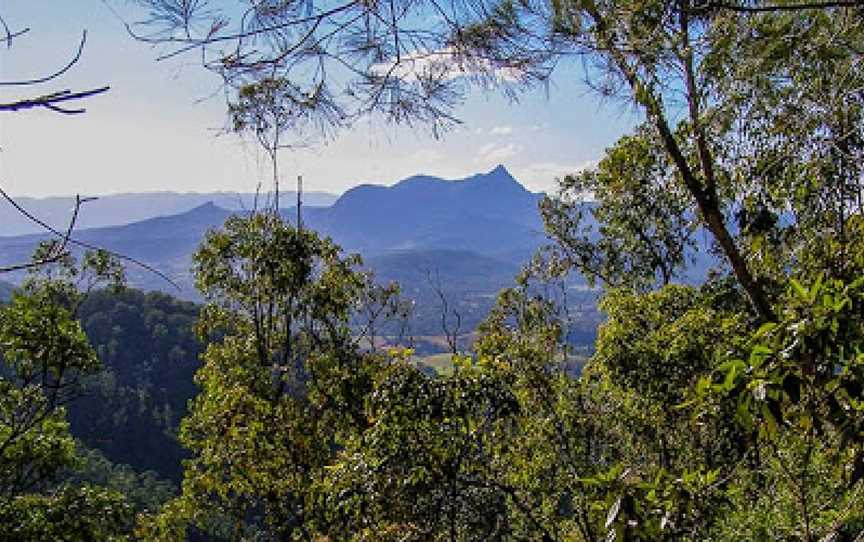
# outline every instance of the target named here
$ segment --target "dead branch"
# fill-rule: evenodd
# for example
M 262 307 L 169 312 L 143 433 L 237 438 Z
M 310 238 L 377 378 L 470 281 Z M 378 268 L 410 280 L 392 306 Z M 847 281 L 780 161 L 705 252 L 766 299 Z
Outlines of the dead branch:
M 25 28 L 21 30 L 17 31 L 12 31 L 4 19 L 0 15 L 0 25 L 5 33 L 5 36 L 0 37 L 0 41 L 1 40 L 6 42 L 7 48 L 11 47 L 13 39 L 22 35 L 30 31 L 30 28 Z
M 49 254 L 44 257 L 29 262 L 7 266 L 0 266 L 0 273 L 10 272 L 31 269 L 56 262 L 62 258 L 67 252 L 66 248 L 68 244 L 73 230 L 78 218 L 81 205 L 96 198 L 86 198 L 82 199 L 80 195 L 76 195 L 74 208 L 68 226 L 59 243 L 55 244 L 52 248 Z M 7 195 L 0 189 L 3 196 L 9 202 L 20 212 L 20 205 Z
M 36 78 L 8 81 L 0 81 L 0 86 L 24 86 L 41 84 L 52 80 L 64 74 L 76 64 L 81 58 L 87 39 L 87 32 L 84 30 L 76 52 L 69 62 L 61 68 L 47 75 Z M 12 36 L 7 29 L 7 36 Z M 7 38 L 7 45 L 9 42 L 9 38 Z M 24 32 L 19 32 L 18 35 Z
M 91 250 L 102 251 L 120 260 L 125 261 L 142 268 L 158 276 L 170 284 L 180 292 L 180 286 L 168 276 L 154 267 L 139 260 L 74 238 L 71 235 L 74 224 L 77 219 L 77 208 L 80 204 L 89 201 L 93 198 L 83 199 L 76 197 L 76 209 L 72 220 L 66 232 L 61 232 L 32 214 L 0 187 L 0 196 L 4 199 L 26 218 L 60 239 L 62 248 L 60 254 L 56 255 L 52 252 L 51 256 L 55 261 L 65 253 L 65 247 L 72 245 Z M 30 264 L 22 264 L 16 267 L 25 269 L 40 264 L 31 262 Z M 0 273 L 16 269 L 8 269 L 0 268 Z
M 437 268 L 434 273 L 434 278 L 432 271 L 427 269 L 425 272 L 427 280 L 441 303 L 441 327 L 451 353 L 455 355 L 458 354 L 458 339 L 461 329 L 462 320 L 461 315 L 455 308 L 451 309 L 448 299 L 441 285 L 440 276 Z M 455 321 L 451 328 L 450 314 L 452 314 Z
M 7 103 L 0 103 L 0 112 L 5 111 L 16 111 L 37 108 L 44 108 L 58 113 L 67 114 L 80 114 L 87 111 L 83 108 L 68 109 L 57 104 L 81 100 L 106 92 L 110 89 L 110 86 L 104 86 L 99 88 L 78 92 L 73 92 L 69 90 L 58 91 L 33 98 L 24 99 Z

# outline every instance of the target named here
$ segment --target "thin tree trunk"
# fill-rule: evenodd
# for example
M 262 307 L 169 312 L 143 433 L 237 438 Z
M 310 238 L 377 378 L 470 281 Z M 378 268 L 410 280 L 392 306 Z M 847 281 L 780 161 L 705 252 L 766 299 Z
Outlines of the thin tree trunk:
M 686 187 L 695 200 L 700 213 L 707 228 L 715 238 L 728 261 L 738 282 L 745 292 L 751 304 L 761 320 L 773 322 L 776 318 L 763 288 L 756 280 L 748 268 L 744 259 L 727 227 L 721 210 L 715 188 L 709 184 L 703 185 L 690 166 L 670 128 L 663 110 L 662 99 L 654 93 L 653 89 L 642 80 L 609 35 L 608 26 L 596 6 L 590 6 L 587 11 L 593 19 L 603 47 L 629 85 L 636 102 L 644 108 L 650 121 L 654 124 L 667 152 L 681 176 Z M 701 157 L 706 161 L 705 168 L 713 178 L 709 154 L 702 152 Z M 706 145 L 702 151 L 707 151 Z

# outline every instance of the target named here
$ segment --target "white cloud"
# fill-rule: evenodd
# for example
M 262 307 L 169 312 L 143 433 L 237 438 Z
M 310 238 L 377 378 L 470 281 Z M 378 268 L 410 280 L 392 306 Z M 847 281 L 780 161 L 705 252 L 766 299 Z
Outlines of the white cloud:
M 513 143 L 502 144 L 489 143 L 479 149 L 475 162 L 484 166 L 493 166 L 504 162 L 509 159 L 521 153 L 525 148 L 521 145 Z
M 415 164 L 421 166 L 432 164 L 436 164 L 444 160 L 445 156 L 440 151 L 432 149 L 421 149 L 405 157 L 406 161 L 411 164 Z
M 503 126 L 496 126 L 490 129 L 489 134 L 495 136 L 499 136 L 510 135 L 514 132 L 512 126 L 505 125 Z
M 501 82 L 519 82 L 525 80 L 525 73 L 515 68 L 502 68 L 493 66 L 487 59 L 466 57 L 454 48 L 449 46 L 442 49 L 431 51 L 418 51 L 400 58 L 398 63 L 386 64 L 380 64 L 373 66 L 372 71 L 377 74 L 383 76 L 387 75 L 405 80 L 422 79 L 450 80 L 459 78 L 483 75 L 492 77 Z
M 531 190 L 552 193 L 557 190 L 557 179 L 564 177 L 566 175 L 579 172 L 594 166 L 597 162 L 592 160 L 581 163 L 545 162 L 537 162 L 513 167 L 512 171 L 514 175 L 520 182 Z

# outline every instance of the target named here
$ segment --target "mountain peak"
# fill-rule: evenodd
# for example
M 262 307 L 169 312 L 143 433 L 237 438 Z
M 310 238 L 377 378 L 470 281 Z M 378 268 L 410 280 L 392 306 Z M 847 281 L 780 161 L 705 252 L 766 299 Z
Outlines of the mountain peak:
M 492 176 L 502 176 L 513 177 L 503 164 L 498 164 L 495 168 L 490 171 L 487 175 Z
M 521 188 L 525 189 L 506 168 L 504 165 L 499 164 L 493 169 L 488 172 L 489 173 L 475 175 L 473 178 L 484 181 L 485 183 L 506 184 L 518 185 Z
M 493 190 L 497 192 L 502 190 L 509 193 L 523 193 L 528 194 L 529 192 L 504 166 L 500 164 L 487 173 L 481 173 L 465 179 L 473 182 L 476 187 L 485 190 Z
M 190 215 L 205 214 L 220 213 L 224 213 L 227 211 L 221 207 L 217 206 L 212 199 L 193 208 L 185 213 Z

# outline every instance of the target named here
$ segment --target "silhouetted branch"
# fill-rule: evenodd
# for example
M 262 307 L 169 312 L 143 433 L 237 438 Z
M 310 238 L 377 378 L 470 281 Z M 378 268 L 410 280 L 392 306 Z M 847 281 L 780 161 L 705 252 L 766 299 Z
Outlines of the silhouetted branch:
M 0 273 L 10 272 L 30 269 L 56 262 L 60 259 L 67 253 L 66 248 L 75 225 L 77 221 L 81 205 L 96 198 L 89 198 L 83 199 L 78 195 L 76 195 L 75 204 L 72 215 L 65 233 L 62 237 L 60 243 L 54 245 L 49 254 L 44 257 L 29 262 L 7 266 L 0 266 Z M 20 212 L 29 218 L 30 216 L 16 201 L 0 189 L 3 197 Z
M 170 284 L 180 292 L 180 286 L 165 274 L 152 266 L 136 259 L 71 237 L 71 233 L 74 226 L 74 220 L 77 220 L 77 207 L 93 198 L 82 200 L 76 197 L 76 209 L 72 221 L 65 234 L 36 217 L 0 188 L 0 196 L 13 206 L 16 210 L 26 218 L 61 239 L 61 246 L 74 245 L 86 249 L 102 251 L 120 260 L 134 264 L 158 276 Z M 48 262 L 32 262 L 18 266 L 13 266 L 19 269 L 37 266 Z M 62 248 L 59 255 L 51 254 L 55 262 L 63 253 Z M 17 270 L 0 268 L 0 272 Z
M 462 320 L 461 315 L 456 309 L 451 309 L 448 299 L 441 284 L 440 275 L 436 268 L 433 279 L 432 271 L 427 269 L 425 272 L 427 280 L 441 302 L 441 327 L 451 352 L 454 355 L 458 354 L 458 339 L 461 329 Z M 451 329 L 449 315 L 451 312 L 455 320 L 455 324 Z
M 837 0 L 833 1 L 823 1 L 761 5 L 746 5 L 741 3 L 709 1 L 697 6 L 694 11 L 727 10 L 742 13 L 757 13 L 784 12 L 836 8 L 851 7 L 864 7 L 864 0 Z
M 7 47 L 11 47 L 12 41 L 13 39 L 22 35 L 30 31 L 30 27 L 17 31 L 13 32 L 8 25 L 5 20 L 0 15 L 0 27 L 2 27 L 5 33 L 5 36 L 0 37 L 4 41 L 6 41 Z
M 54 92 L 46 93 L 30 98 L 23 98 L 12 102 L 0 103 L 0 112 L 12 112 L 37 108 L 43 108 L 61 114 L 80 114 L 86 111 L 83 107 L 69 107 L 65 104 L 79 101 L 106 92 L 110 87 L 105 86 L 87 90 L 74 92 L 68 89 Z M 0 87 L 27 87 L 39 85 L 56 79 L 67 73 L 74 66 L 78 63 L 82 56 L 84 48 L 87 42 L 87 32 L 84 30 L 77 48 L 71 59 L 62 67 L 44 76 L 16 80 L 0 81 Z M 0 15 L 0 26 L 5 34 L 2 39 L 6 41 L 7 47 L 11 47 L 12 39 L 29 32 L 29 28 L 13 32 L 4 19 Z
M 87 33 L 85 29 L 82 33 L 82 37 L 77 50 L 72 59 L 64 66 L 58 70 L 48 75 L 42 77 L 36 78 L 12 81 L 0 81 L 0 86 L 23 86 L 41 84 L 52 80 L 64 74 L 76 64 L 80 60 L 87 38 Z M 7 38 L 7 44 L 10 42 Z M 7 28 L 7 36 L 9 34 Z
M 351 1 L 319 13 L 283 21 L 275 24 L 252 28 L 244 28 L 236 32 L 216 35 L 220 28 L 213 26 L 204 37 L 153 37 L 140 34 L 133 29 L 131 24 L 124 21 L 124 26 L 131 37 L 142 42 L 152 44 L 167 44 L 180 45 L 181 47 L 159 56 L 157 60 L 165 60 L 200 47 L 219 43 L 240 41 L 301 25 L 312 24 L 316 26 L 342 12 L 358 6 L 359 2 Z M 183 19 L 183 24 L 188 25 L 191 20 L 193 8 Z
M 5 111 L 16 111 L 34 108 L 45 108 L 58 113 L 67 114 L 78 114 L 83 113 L 87 110 L 83 108 L 67 109 L 56 104 L 85 99 L 95 95 L 101 94 L 109 90 L 111 86 L 105 86 L 99 88 L 74 93 L 69 90 L 60 91 L 29 99 L 23 99 L 18 101 L 7 103 L 0 103 L 0 112 Z

